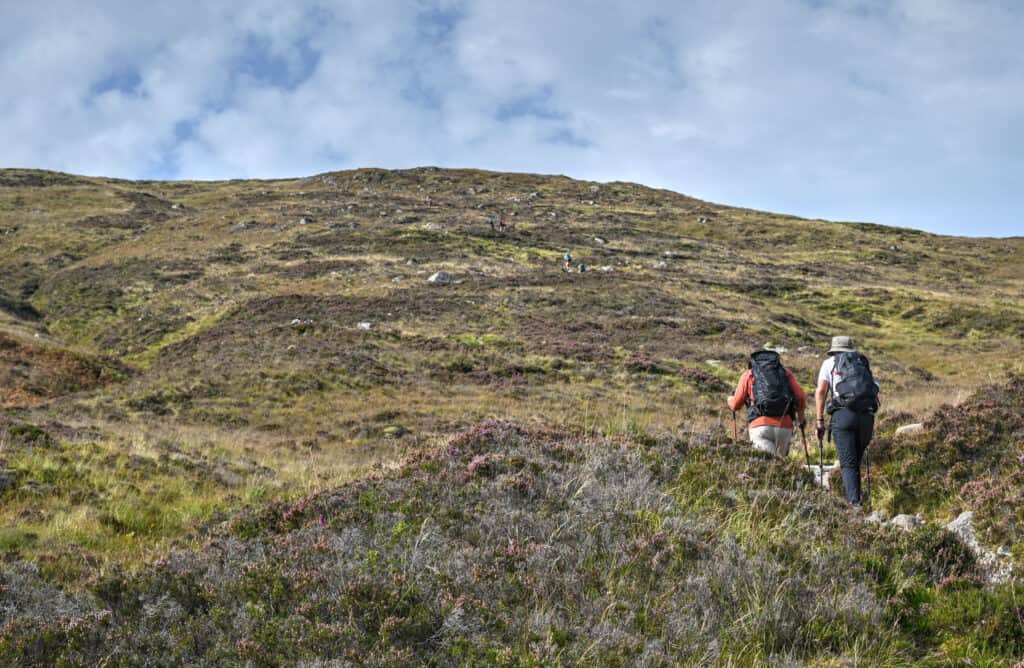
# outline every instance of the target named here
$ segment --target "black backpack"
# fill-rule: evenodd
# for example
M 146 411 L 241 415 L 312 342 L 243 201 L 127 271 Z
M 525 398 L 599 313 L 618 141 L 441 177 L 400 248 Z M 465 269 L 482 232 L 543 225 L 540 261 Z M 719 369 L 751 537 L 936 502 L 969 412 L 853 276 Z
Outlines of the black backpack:
M 832 397 L 828 405 L 828 411 L 830 415 L 843 407 L 858 413 L 873 412 L 878 409 L 878 387 L 874 380 L 868 359 L 862 353 L 854 352 L 837 353 L 834 365 L 834 372 L 840 379 L 832 389 Z
M 795 418 L 796 412 L 796 399 L 787 374 L 781 363 L 779 354 L 773 351 L 763 350 L 752 354 L 750 358 L 750 366 L 753 377 L 752 395 L 748 408 L 748 419 L 752 421 L 759 417 L 766 416 L 778 418 L 788 415 Z

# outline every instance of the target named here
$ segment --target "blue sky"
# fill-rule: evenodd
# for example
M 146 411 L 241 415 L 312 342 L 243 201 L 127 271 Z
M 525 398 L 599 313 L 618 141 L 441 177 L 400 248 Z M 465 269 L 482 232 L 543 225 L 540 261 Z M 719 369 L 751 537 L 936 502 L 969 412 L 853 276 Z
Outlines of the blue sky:
M 365 166 L 396 168 L 430 165 L 561 174 L 583 179 L 636 181 L 727 204 L 833 220 L 856 220 L 970 236 L 1024 235 L 1024 53 L 1017 44 L 1024 31 L 1024 4 L 1013 0 L 519 0 L 376 0 L 258 0 L 157 3 L 0 0 L 0 167 L 30 167 L 127 178 L 206 179 L 297 176 Z

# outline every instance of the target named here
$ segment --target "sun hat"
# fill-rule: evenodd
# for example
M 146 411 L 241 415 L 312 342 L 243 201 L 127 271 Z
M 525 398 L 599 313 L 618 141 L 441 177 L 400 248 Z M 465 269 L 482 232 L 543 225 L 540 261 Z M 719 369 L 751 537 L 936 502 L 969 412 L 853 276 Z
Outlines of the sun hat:
M 854 351 L 854 346 L 852 337 L 848 336 L 833 336 L 831 342 L 831 346 L 828 352 L 829 355 L 839 352 L 850 352 Z

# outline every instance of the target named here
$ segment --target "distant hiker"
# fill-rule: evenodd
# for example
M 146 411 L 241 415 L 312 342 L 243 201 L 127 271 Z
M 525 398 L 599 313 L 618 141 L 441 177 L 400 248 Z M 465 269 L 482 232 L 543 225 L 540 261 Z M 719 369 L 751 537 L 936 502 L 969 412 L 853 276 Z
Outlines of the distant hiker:
M 564 264 L 562 269 L 567 272 L 571 271 L 571 267 L 572 257 L 571 253 L 567 252 L 563 255 Z
M 861 506 L 860 465 L 873 434 L 874 418 L 879 405 L 878 401 L 879 387 L 874 380 L 867 357 L 855 350 L 852 338 L 848 336 L 834 336 L 827 357 L 819 371 L 815 396 L 817 418 L 816 431 L 820 443 L 826 432 L 825 411 L 831 416 L 830 431 L 838 452 L 846 500 L 857 508 Z
M 736 411 L 742 406 L 747 406 L 749 435 L 753 448 L 784 457 L 788 456 L 795 419 L 802 427 L 805 423 L 806 396 L 793 374 L 782 365 L 779 352 L 771 349 L 764 349 L 753 352 L 748 361 L 748 369 L 741 375 L 734 394 L 728 400 L 729 409 Z
M 584 262 L 581 261 L 578 266 L 579 273 L 583 273 L 587 271 L 587 268 Z
M 494 231 L 495 229 L 495 219 L 493 215 L 488 215 L 487 219 L 487 223 L 489 224 L 491 230 Z
M 506 227 L 506 219 L 505 214 L 502 213 L 499 217 L 498 222 L 498 231 L 504 231 Z

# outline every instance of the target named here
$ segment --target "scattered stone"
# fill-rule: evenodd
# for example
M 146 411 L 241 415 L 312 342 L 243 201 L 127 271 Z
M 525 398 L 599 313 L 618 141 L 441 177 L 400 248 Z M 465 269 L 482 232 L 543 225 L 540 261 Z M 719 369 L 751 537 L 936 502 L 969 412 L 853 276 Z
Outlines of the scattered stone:
M 389 425 L 382 430 L 382 433 L 385 438 L 394 439 L 399 438 L 409 432 L 407 429 L 400 425 Z
M 597 193 L 600 191 L 600 187 L 597 185 L 594 185 L 590 186 L 589 191 L 592 193 Z
M 54 484 L 44 483 L 34 480 L 28 480 L 21 486 L 19 491 L 24 494 L 39 496 L 47 496 L 55 490 Z
M 243 232 L 248 229 L 248 225 L 244 221 L 239 223 L 235 224 L 228 227 L 228 232 L 233 234 Z
M 0 493 L 13 489 L 17 486 L 17 479 L 16 472 L 12 470 L 0 470 Z
M 816 484 L 826 489 L 830 489 L 830 476 L 832 471 L 839 469 L 838 464 L 829 464 L 822 467 L 815 465 L 805 465 L 803 468 L 811 473 Z
M 719 366 L 721 365 L 721 361 L 716 359 L 706 359 L 704 362 L 709 365 L 714 366 Z
M 301 225 L 306 225 L 311 223 L 312 222 L 310 219 L 303 217 L 304 218 L 300 218 L 299 223 Z
M 371 330 L 372 326 L 370 322 L 363 321 L 357 323 L 356 328 L 362 330 L 367 330 L 365 331 Z
M 893 517 L 890 524 L 906 531 L 911 531 L 918 527 L 922 526 L 924 522 L 922 518 L 914 515 L 904 514 L 900 514 Z
M 973 511 L 964 511 L 954 520 L 946 525 L 945 529 L 961 538 L 965 543 L 969 545 L 977 542 L 973 528 Z
M 881 511 L 872 511 L 864 520 L 870 523 L 881 524 L 887 523 L 888 519 L 888 515 Z
M 953 521 L 946 525 L 946 530 L 955 535 L 967 546 L 976 557 L 979 563 L 985 570 L 987 574 L 987 580 L 991 583 L 998 584 L 1008 582 L 1013 576 L 1013 564 L 1003 561 L 1007 558 L 1012 556 L 1012 550 L 1004 544 L 994 552 L 984 547 L 978 540 L 973 525 L 974 512 L 970 511 L 964 511 Z
M 447 284 L 451 283 L 451 277 L 449 273 L 445 271 L 438 271 L 433 274 L 427 279 L 428 283 L 437 284 Z
M 603 245 L 607 243 L 607 240 L 601 237 L 594 237 L 594 242 Z
M 222 466 L 218 466 L 213 472 L 213 477 L 222 484 L 228 487 L 236 487 L 241 486 L 244 482 L 243 476 Z
M 414 258 L 409 258 L 406 263 L 407 266 L 414 266 L 417 264 L 417 260 Z
M 924 429 L 924 425 L 921 423 L 910 424 L 904 425 L 896 429 L 895 434 L 896 437 L 907 436 L 911 436 L 923 433 Z

